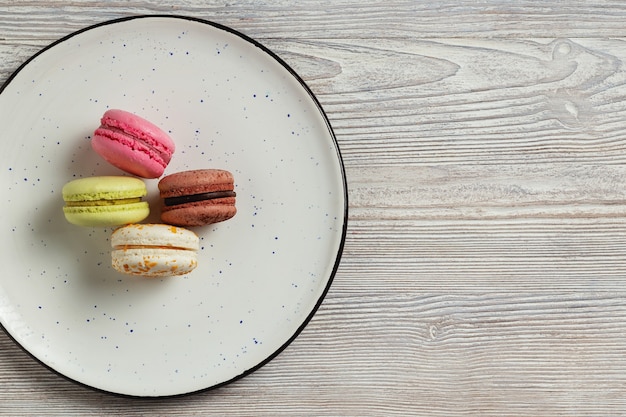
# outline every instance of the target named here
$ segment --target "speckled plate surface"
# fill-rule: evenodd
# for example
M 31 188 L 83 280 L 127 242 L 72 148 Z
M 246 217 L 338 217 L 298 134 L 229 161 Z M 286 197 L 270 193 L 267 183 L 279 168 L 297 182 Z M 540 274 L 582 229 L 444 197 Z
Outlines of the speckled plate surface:
M 0 228 L 4 237 L 0 281 L 0 323 L 12 338 L 39 361 L 68 378 L 97 389 L 128 396 L 167 396 L 185 394 L 221 385 L 249 373 L 269 361 L 295 338 L 318 308 L 336 272 L 344 242 L 347 217 L 346 183 L 341 158 L 331 129 L 320 106 L 303 82 L 284 62 L 256 42 L 225 27 L 195 19 L 170 16 L 142 16 L 108 22 L 79 31 L 45 48 L 14 73 L 0 92 L 0 116 L 5 148 L 0 156 L 3 188 Z M 166 173 L 199 168 L 224 168 L 235 175 L 238 215 L 225 223 L 194 229 L 202 239 L 198 269 L 185 277 L 152 280 L 119 275 L 110 266 L 109 237 L 113 229 L 81 228 L 65 222 L 62 211 L 61 187 L 76 177 L 124 174 L 93 153 L 89 140 L 104 110 L 118 107 L 141 115 L 170 132 L 178 147 Z M 148 221 L 158 221 L 157 180 L 147 180 L 152 213 Z

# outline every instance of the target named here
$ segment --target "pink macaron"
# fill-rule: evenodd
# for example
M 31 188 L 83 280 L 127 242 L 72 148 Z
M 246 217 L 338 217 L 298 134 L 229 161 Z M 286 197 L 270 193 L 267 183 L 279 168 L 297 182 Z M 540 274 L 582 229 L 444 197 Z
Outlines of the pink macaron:
M 157 178 L 161 176 L 170 161 L 175 149 L 175 144 L 168 134 L 152 123 L 132 113 L 116 109 L 112 109 L 105 112 L 101 119 L 101 126 L 95 130 L 91 143 L 92 148 L 108 162 L 126 172 L 144 178 Z

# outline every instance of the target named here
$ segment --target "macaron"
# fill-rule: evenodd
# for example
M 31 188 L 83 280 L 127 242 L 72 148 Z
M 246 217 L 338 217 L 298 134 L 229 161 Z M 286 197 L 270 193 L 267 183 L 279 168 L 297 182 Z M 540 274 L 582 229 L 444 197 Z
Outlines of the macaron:
M 108 162 L 126 172 L 144 178 L 157 178 L 161 176 L 169 163 L 175 150 L 175 145 L 170 136 L 154 124 L 132 113 L 117 109 L 112 109 L 105 112 L 101 119 L 101 125 L 94 132 L 91 142 L 93 149 Z
M 234 177 L 229 171 L 217 169 L 202 169 L 174 173 L 164 177 L 159 181 L 158 186 L 163 203 L 161 214 L 161 220 L 165 223 L 181 226 L 200 226 L 224 221 L 233 217 L 237 211 L 235 206 L 236 194 L 234 190 Z
M 197 267 L 197 252 L 199 248 L 199 237 L 190 230 L 165 224 L 132 224 L 116 229 L 111 236 L 112 251 L 111 255 L 113 268 L 121 273 L 147 277 L 163 277 L 187 274 Z
M 133 177 L 119 176 L 99 176 L 78 179 L 68 182 L 62 189 L 62 194 L 65 204 L 63 211 L 68 222 L 80 226 L 116 226 L 138 222 L 146 218 L 150 211 L 148 203 L 141 200 L 147 193 L 146 185 L 142 180 Z

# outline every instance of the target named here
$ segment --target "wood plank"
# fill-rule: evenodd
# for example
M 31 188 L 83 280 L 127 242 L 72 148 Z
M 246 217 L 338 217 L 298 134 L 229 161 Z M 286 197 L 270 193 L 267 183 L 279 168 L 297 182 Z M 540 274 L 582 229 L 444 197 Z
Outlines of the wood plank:
M 3 37 L 17 39 L 56 38 L 86 25 L 122 16 L 141 14 L 183 14 L 217 21 L 239 29 L 257 38 L 320 38 L 329 36 L 335 38 L 363 37 L 368 38 L 390 37 L 397 38 L 420 38 L 443 37 L 488 38 L 499 37 L 516 38 L 541 36 L 549 38 L 564 37 L 624 37 L 626 32 L 623 22 L 626 6 L 619 2 L 592 3 L 582 0 L 563 2 L 545 1 L 521 1 L 489 0 L 478 3 L 472 0 L 454 1 L 420 2 L 401 0 L 358 2 L 343 0 L 324 3 L 281 1 L 277 2 L 248 0 L 237 3 L 236 7 L 227 3 L 208 3 L 196 0 L 184 0 L 169 4 L 156 0 L 143 1 L 137 0 L 93 1 L 81 3 L 65 0 L 46 1 L 2 0 L 0 4 L 0 32 Z
M 548 293 L 556 291 L 621 291 L 626 270 L 626 244 L 623 239 L 626 226 L 623 221 L 615 222 L 578 223 L 563 221 L 536 223 L 459 222 L 455 221 L 429 222 L 353 222 L 346 246 L 346 254 L 340 267 L 341 278 L 334 283 L 337 287 L 354 288 L 363 293 L 371 291 L 406 291 L 410 290 L 458 292 L 521 291 L 542 291 Z
M 347 164 L 386 164 L 437 165 L 461 163 L 499 165 L 566 162 L 607 164 L 624 162 L 624 103 L 626 74 L 623 70 L 624 53 L 622 40 L 565 39 L 537 41 L 531 40 L 464 40 L 448 39 L 403 41 L 393 40 L 353 40 L 330 44 L 299 42 L 272 45 L 300 72 L 319 95 L 337 133 Z

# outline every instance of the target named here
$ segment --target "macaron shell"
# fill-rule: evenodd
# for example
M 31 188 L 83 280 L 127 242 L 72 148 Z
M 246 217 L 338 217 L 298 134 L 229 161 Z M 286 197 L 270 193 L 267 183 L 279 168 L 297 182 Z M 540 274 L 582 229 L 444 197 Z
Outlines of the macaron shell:
M 103 158 L 112 165 L 128 173 L 144 178 L 150 179 L 159 177 L 164 173 L 166 166 L 160 160 L 155 153 L 150 151 L 149 149 L 129 140 L 120 141 L 112 140 L 108 137 L 98 135 L 94 135 L 91 142 L 92 148 Z
M 175 249 L 155 248 L 135 248 L 131 249 L 125 249 L 113 250 L 111 254 L 113 268 L 121 273 L 146 277 L 159 277 L 176 276 L 186 274 L 194 270 L 197 265 L 197 254 L 195 251 Z
M 63 211 L 66 219 L 69 223 L 79 226 L 90 227 L 102 227 L 117 226 L 139 222 L 148 217 L 150 210 L 147 202 L 138 202 L 129 204 L 101 206 L 77 206 L 63 207 Z
M 124 227 L 119 228 L 114 231 L 111 236 L 111 245 L 114 249 L 126 246 L 138 246 L 167 247 L 197 251 L 199 248 L 199 238 L 195 233 L 189 230 L 167 224 L 131 224 Z
M 237 212 L 234 202 L 227 204 L 213 204 L 206 202 L 200 202 L 177 206 L 167 209 L 164 207 L 161 213 L 161 220 L 166 223 L 178 226 L 190 227 L 207 225 L 224 221 L 234 217 Z M 234 198 L 229 199 L 234 200 Z
M 196 194 L 208 192 L 234 190 L 234 180 L 233 176 L 229 171 L 217 169 L 203 169 L 201 170 L 191 170 L 174 173 L 162 178 L 159 182 L 158 187 L 162 198 L 183 196 L 182 195 Z
M 116 200 L 141 197 L 145 196 L 147 193 L 146 185 L 143 181 L 137 178 L 121 176 L 99 176 L 97 177 L 89 177 L 77 179 L 66 183 L 62 189 L 62 194 L 64 201 L 72 201 L 76 202 L 83 201 L 108 200 Z

